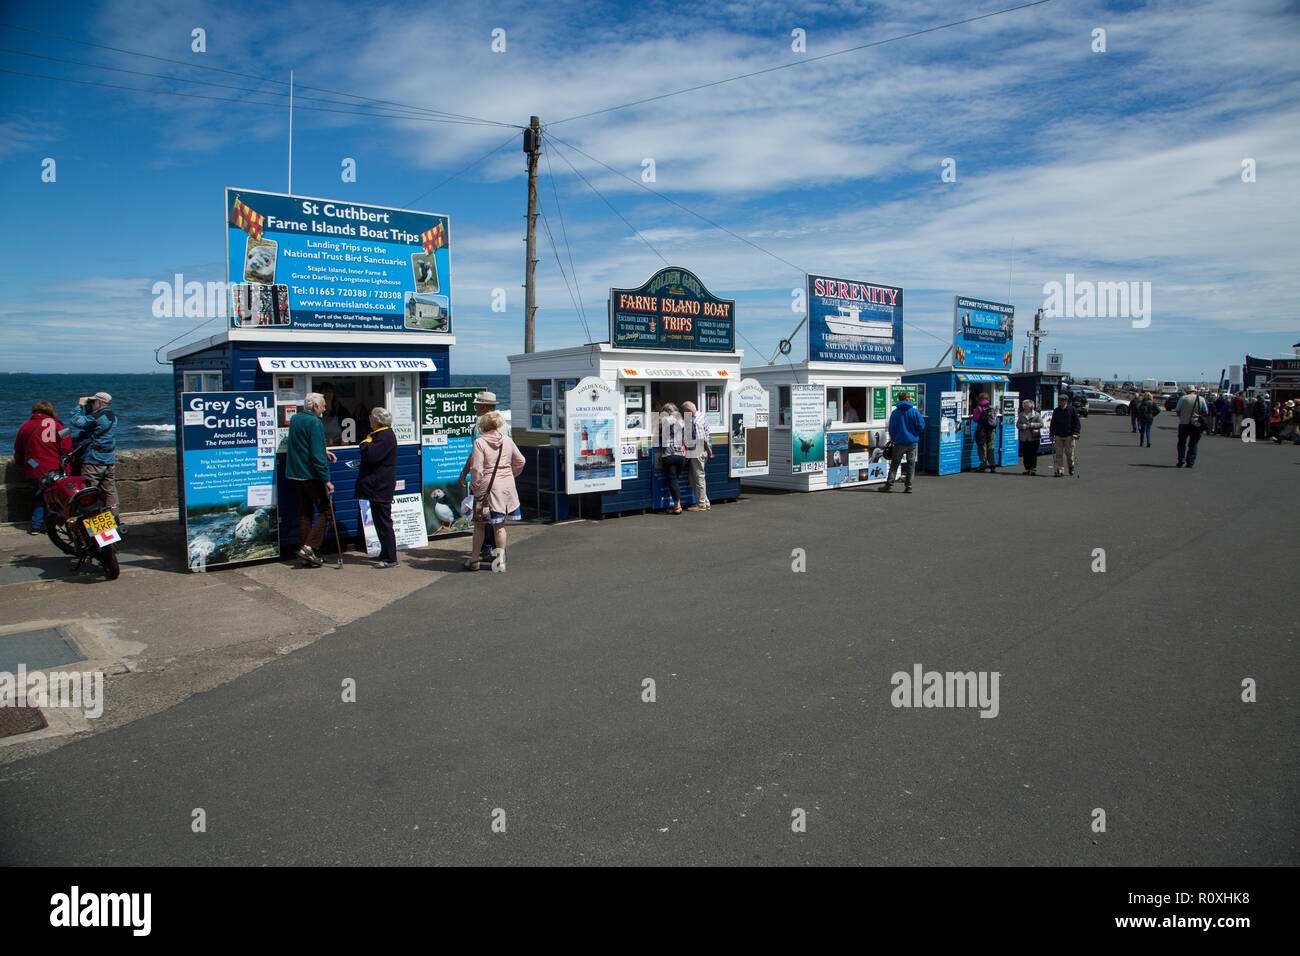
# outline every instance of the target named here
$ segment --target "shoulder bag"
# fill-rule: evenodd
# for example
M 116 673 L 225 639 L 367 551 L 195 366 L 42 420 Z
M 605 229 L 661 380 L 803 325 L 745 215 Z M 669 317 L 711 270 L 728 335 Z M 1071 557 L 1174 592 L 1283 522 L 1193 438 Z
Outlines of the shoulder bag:
M 490 502 L 490 495 L 504 450 L 505 441 L 504 438 L 488 485 L 483 497 L 475 504 L 475 513 L 477 520 L 486 523 L 490 522 L 491 515 Z

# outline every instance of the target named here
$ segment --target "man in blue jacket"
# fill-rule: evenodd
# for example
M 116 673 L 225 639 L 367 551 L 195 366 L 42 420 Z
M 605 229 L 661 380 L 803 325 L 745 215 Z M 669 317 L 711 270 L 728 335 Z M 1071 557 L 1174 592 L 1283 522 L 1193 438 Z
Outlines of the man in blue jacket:
M 925 429 L 925 420 L 912 403 L 910 394 L 905 392 L 900 395 L 888 423 L 888 431 L 892 445 L 887 481 L 879 490 L 884 493 L 890 492 L 898 473 L 902 456 L 907 455 L 907 465 L 904 473 L 905 493 L 911 493 L 917 455 L 918 442 Z
M 80 447 L 81 474 L 99 487 L 105 503 L 114 515 L 115 522 L 120 525 L 118 518 L 119 503 L 115 480 L 115 449 L 117 417 L 110 407 L 112 399 L 109 393 L 101 391 L 91 396 L 79 398 L 77 406 L 68 419 L 74 449 Z

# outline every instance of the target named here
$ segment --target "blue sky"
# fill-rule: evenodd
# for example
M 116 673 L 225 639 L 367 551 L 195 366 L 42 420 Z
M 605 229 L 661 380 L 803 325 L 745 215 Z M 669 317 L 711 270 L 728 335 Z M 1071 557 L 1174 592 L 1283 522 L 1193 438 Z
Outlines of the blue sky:
M 735 299 L 745 363 L 767 359 L 801 319 L 790 307 L 804 270 L 904 287 L 906 365 L 933 366 L 951 340 L 953 294 L 1013 302 L 1017 310 L 1018 353 L 1048 281 L 1151 282 L 1151 325 L 1136 329 L 1127 318 L 1050 319 L 1048 343 L 1078 376 L 1199 378 L 1253 354 L 1287 353 L 1300 336 L 1295 288 L 1300 214 L 1300 9 L 1284 2 L 1106 4 L 1060 0 L 881 46 L 569 122 L 570 117 L 1010 7 L 1014 2 L 629 3 L 197 3 L 132 0 L 57 10 L 6 5 L 3 24 L 211 68 L 207 71 L 0 28 L 0 70 L 242 99 L 238 103 L 124 91 L 0 73 L 0 157 L 4 210 L 0 371 L 157 371 L 152 350 L 203 320 L 153 317 L 153 284 L 161 280 L 221 281 L 225 270 L 224 186 L 286 192 L 289 115 L 277 93 L 286 88 L 214 69 L 285 82 L 294 68 L 300 107 L 341 107 L 302 98 L 346 99 L 308 86 L 523 126 L 534 113 L 548 125 L 539 194 L 567 272 L 561 213 L 591 338 L 604 339 L 608 288 L 637 286 L 667 261 L 694 270 L 714 293 Z M 299 110 L 293 116 L 294 193 L 449 214 L 457 341 L 453 372 L 506 372 L 505 355 L 522 351 L 525 165 L 517 131 L 504 127 Z M 543 228 L 539 232 L 537 347 L 566 347 L 589 340 Z M 655 160 L 654 189 L 775 254 L 769 257 L 638 186 L 646 158 Z M 34 58 L 23 53 L 263 90 L 260 95 Z M 444 179 L 508 140 L 476 168 L 412 203 Z M 639 239 L 574 172 L 575 167 L 642 235 Z M 507 290 L 507 312 L 490 311 L 494 288 Z M 341 181 L 343 158 L 356 159 L 357 182 Z M 195 27 L 206 30 L 206 53 L 190 50 Z M 56 160 L 56 182 L 41 182 L 43 159 Z M 792 52 L 792 30 L 806 30 L 806 53 Z M 941 181 L 944 159 L 955 160 L 956 182 Z M 1105 29 L 1106 52 L 1093 52 L 1093 30 Z M 495 29 L 505 30 L 506 52 L 491 51 Z M 1254 159 L 1256 182 L 1242 182 L 1244 159 Z M 217 332 L 220 318 L 193 334 Z

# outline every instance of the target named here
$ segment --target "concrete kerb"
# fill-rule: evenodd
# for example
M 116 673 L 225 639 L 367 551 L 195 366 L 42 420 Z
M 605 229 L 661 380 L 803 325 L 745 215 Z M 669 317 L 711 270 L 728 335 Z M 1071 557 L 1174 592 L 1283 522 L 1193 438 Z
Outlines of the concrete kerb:
M 122 576 L 107 582 L 97 567 L 75 575 L 46 537 L 26 535 L 24 526 L 0 526 L 0 555 L 7 564 L 41 564 L 51 576 L 17 581 L 0 587 L 5 612 L 0 634 L 43 627 L 60 627 L 73 636 L 89 660 L 50 670 L 104 672 L 104 714 L 94 721 L 43 707 L 50 728 L 0 740 L 0 765 L 55 748 L 79 734 L 108 730 L 170 707 L 196 694 L 216 687 L 309 644 L 457 571 L 470 550 L 469 536 L 434 539 L 427 547 L 399 552 L 400 567 L 377 572 L 371 565 L 375 559 L 354 551 L 344 553 L 343 568 L 299 568 L 289 559 L 191 572 L 186 568 L 181 527 L 175 510 L 122 516 L 129 529 L 121 551 Z M 508 538 L 513 545 L 545 531 L 546 525 L 512 524 Z

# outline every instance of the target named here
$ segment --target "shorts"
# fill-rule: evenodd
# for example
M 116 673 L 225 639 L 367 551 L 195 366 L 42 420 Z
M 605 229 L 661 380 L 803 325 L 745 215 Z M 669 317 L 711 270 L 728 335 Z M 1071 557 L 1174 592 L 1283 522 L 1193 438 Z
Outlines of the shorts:
M 490 511 L 490 520 L 488 523 L 493 525 L 506 523 L 506 521 L 522 521 L 521 509 L 517 506 L 513 511 L 508 514 L 502 512 Z

